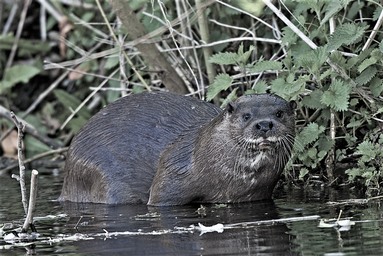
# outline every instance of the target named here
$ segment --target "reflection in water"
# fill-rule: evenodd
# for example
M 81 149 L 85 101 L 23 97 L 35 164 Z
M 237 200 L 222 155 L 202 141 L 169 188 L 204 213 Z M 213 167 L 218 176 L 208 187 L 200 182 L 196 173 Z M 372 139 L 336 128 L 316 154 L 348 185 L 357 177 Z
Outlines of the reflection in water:
M 59 203 L 53 200 L 58 197 L 61 186 L 61 178 L 41 175 L 39 179 L 39 189 L 36 216 L 58 215 L 66 213 L 65 217 L 37 219 L 35 223 L 41 238 L 32 245 L 17 247 L 5 242 L 0 233 L 0 255 L 36 254 L 41 255 L 63 254 L 82 255 L 247 255 L 323 255 L 333 253 L 337 255 L 383 255 L 383 227 L 380 201 L 373 201 L 364 205 L 328 206 L 326 202 L 354 197 L 347 191 L 325 190 L 321 189 L 310 191 L 292 190 L 280 195 L 274 201 L 270 201 L 228 205 L 224 207 L 213 205 L 206 205 L 206 217 L 202 217 L 197 211 L 199 204 L 179 207 L 148 207 L 144 205 L 132 206 L 127 205 L 115 206 L 96 204 Z M 7 177 L 0 177 L 0 225 L 11 222 L 20 226 L 24 219 L 18 183 Z M 312 220 L 256 225 L 244 225 L 249 222 L 315 215 L 319 215 L 323 218 L 336 218 L 341 208 L 343 212 L 342 217 L 352 217 L 356 223 L 349 231 L 341 232 L 334 228 L 318 228 L 318 220 Z M 221 222 L 226 227 L 222 233 L 213 232 L 202 234 L 189 226 L 199 223 L 209 227 Z M 68 240 L 75 236 L 90 239 L 73 241 Z M 243 225 L 231 225 L 240 223 Z
M 208 233 L 201 235 L 197 230 L 181 233 L 177 232 L 181 227 L 185 228 L 200 223 L 209 226 L 219 223 L 226 224 L 273 219 L 279 219 L 277 209 L 272 201 L 248 204 L 228 205 L 227 207 L 217 208 L 213 205 L 206 205 L 206 217 L 201 218 L 196 211 L 199 205 L 161 208 L 141 206 L 109 206 L 90 204 L 83 204 L 65 203 L 64 210 L 71 218 L 67 226 L 75 227 L 80 217 L 84 215 L 78 227 L 79 231 L 87 234 L 98 233 L 103 229 L 109 232 L 128 231 L 134 232 L 141 231 L 142 235 L 119 236 L 106 239 L 97 243 L 93 241 L 81 241 L 76 243 L 76 250 L 89 253 L 128 252 L 133 254 L 138 252 L 143 253 L 161 255 L 178 254 L 182 252 L 188 254 L 201 254 L 220 255 L 231 254 L 251 255 L 261 253 L 276 254 L 294 254 L 292 249 L 296 246 L 291 242 L 293 238 L 289 233 L 286 224 L 262 225 L 249 228 L 241 227 L 225 229 L 223 233 Z M 172 230 L 172 232 L 160 235 L 144 235 L 154 231 L 158 232 Z M 96 219 L 92 216 L 101 216 Z

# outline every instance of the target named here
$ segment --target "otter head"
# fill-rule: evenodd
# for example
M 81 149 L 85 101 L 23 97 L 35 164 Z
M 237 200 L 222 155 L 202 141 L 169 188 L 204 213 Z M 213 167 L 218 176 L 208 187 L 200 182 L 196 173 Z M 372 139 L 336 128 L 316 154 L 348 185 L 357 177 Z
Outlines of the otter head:
M 230 123 L 231 129 L 230 129 L 232 138 L 235 142 L 242 152 L 242 156 L 249 159 L 250 167 L 254 167 L 254 165 L 263 159 L 273 160 L 277 162 L 278 167 L 284 167 L 290 156 L 295 134 L 295 125 L 294 110 L 296 106 L 295 102 L 288 102 L 280 97 L 270 94 L 259 94 L 255 95 L 249 95 L 240 97 L 234 102 L 229 104 L 226 109 L 226 117 Z

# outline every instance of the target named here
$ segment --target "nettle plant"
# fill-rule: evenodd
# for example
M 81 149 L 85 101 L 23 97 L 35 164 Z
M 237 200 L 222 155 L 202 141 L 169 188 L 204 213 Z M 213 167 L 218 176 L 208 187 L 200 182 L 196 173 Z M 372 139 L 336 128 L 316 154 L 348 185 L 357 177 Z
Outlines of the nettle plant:
M 227 98 L 231 101 L 240 87 L 244 93 L 255 93 L 270 92 L 298 102 L 297 117 L 298 130 L 292 168 L 286 172 L 286 177 L 292 177 L 296 180 L 302 180 L 308 183 L 313 175 L 321 175 L 323 181 L 333 185 L 342 182 L 364 185 L 368 196 L 381 194 L 383 190 L 379 185 L 383 177 L 383 99 L 382 95 L 383 87 L 383 34 L 381 30 L 373 35 L 373 31 L 378 28 L 383 19 L 383 10 L 377 1 L 297 1 L 284 1 L 284 7 L 289 9 L 289 19 L 303 33 L 319 46 L 313 49 L 292 30 L 290 25 L 282 29 L 282 46 L 284 50 L 273 54 L 275 60 L 254 60 L 254 46 L 245 47 L 241 45 L 237 52 L 222 52 L 212 56 L 210 62 L 221 65 L 224 70 L 231 70 L 230 75 L 226 73 L 218 74 L 213 84 L 210 85 L 207 96 L 209 101 L 224 91 L 229 91 Z

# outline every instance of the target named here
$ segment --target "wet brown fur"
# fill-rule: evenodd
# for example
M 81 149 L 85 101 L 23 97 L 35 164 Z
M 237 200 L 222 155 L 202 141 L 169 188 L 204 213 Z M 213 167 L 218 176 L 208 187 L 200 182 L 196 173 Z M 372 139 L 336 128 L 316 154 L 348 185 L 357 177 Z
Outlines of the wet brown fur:
M 62 193 L 59 199 L 80 202 L 109 203 L 147 203 L 151 205 L 177 205 L 198 202 L 218 203 L 251 201 L 271 198 L 274 187 L 291 154 L 291 149 L 295 134 L 293 105 L 276 96 L 267 94 L 247 96 L 242 96 L 223 111 L 211 104 L 191 98 L 167 93 L 144 93 L 123 98 L 109 105 L 93 117 L 74 138 L 68 153 L 65 169 L 65 175 Z M 270 138 L 271 142 L 266 140 L 259 143 L 259 138 Z M 277 117 L 281 111 L 283 117 Z

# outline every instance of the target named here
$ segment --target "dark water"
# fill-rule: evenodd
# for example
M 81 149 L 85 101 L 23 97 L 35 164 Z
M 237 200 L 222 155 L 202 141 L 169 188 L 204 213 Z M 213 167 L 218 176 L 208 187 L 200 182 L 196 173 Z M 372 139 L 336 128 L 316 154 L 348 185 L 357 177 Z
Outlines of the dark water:
M 197 211 L 198 205 L 191 206 L 158 208 L 143 206 L 111 206 L 91 204 L 63 204 L 53 201 L 59 194 L 61 178 L 43 174 L 39 179 L 39 191 L 36 216 L 45 218 L 38 218 L 35 223 L 40 236 L 37 241 L 27 245 L 18 243 L 14 244 L 4 241 L 4 234 L 0 236 L 0 255 L 25 255 L 29 254 L 46 255 L 219 255 L 383 255 L 383 230 L 381 202 L 377 200 L 363 205 L 330 206 L 325 202 L 351 198 L 349 191 L 321 191 L 320 189 L 305 193 L 299 190 L 291 190 L 280 195 L 273 201 L 222 206 L 212 205 L 205 205 L 204 218 Z M 5 223 L 22 224 L 23 214 L 18 183 L 6 177 L 0 177 L 0 227 Z M 332 227 L 324 228 L 318 227 L 319 218 L 336 218 L 342 208 L 342 218 L 351 217 L 355 223 L 347 232 Z M 203 233 L 190 225 L 198 226 L 198 222 L 208 227 L 220 223 L 224 224 L 223 233 L 213 232 Z M 266 220 L 282 220 L 282 221 L 269 222 Z M 308 220 L 298 218 L 308 216 Z

